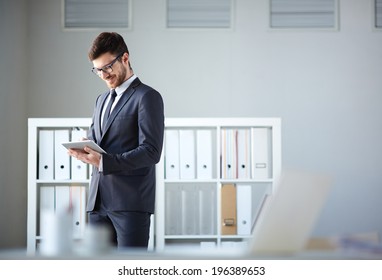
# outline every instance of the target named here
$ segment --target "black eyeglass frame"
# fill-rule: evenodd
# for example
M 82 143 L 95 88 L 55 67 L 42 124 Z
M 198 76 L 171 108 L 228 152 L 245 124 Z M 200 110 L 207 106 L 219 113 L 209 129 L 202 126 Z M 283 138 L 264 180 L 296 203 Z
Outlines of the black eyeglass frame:
M 102 67 L 103 68 L 98 68 L 94 67 L 91 69 L 92 73 L 100 77 L 102 72 L 109 74 L 113 71 L 112 67 L 124 53 L 125 52 L 121 53 L 113 60 L 107 65 Z

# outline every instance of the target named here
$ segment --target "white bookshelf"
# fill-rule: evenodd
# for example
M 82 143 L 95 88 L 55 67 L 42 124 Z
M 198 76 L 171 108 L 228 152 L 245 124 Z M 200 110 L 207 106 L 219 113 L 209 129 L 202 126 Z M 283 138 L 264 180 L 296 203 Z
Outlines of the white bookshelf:
M 39 148 L 39 136 L 41 131 L 69 131 L 69 137 L 71 137 L 71 131 L 79 129 L 83 130 L 87 130 L 91 123 L 91 118 L 30 118 L 28 121 L 28 196 L 27 229 L 27 250 L 28 254 L 33 254 L 37 251 L 41 241 L 40 224 L 40 210 L 41 188 L 44 187 L 55 189 L 65 186 L 70 188 L 75 187 L 83 188 L 85 196 L 86 196 L 89 183 L 89 175 L 88 166 L 86 166 L 86 175 L 80 179 L 71 179 L 70 165 L 65 167 L 69 172 L 69 177 L 65 179 L 56 179 L 53 174 L 53 178 L 43 179 L 39 178 L 39 161 L 40 157 Z M 84 218 L 86 214 L 84 210 L 82 214 Z M 82 231 L 85 225 L 81 225 Z M 52 152 L 54 157 L 54 151 L 50 151 Z M 52 201 L 52 205 L 56 204 Z M 71 162 L 69 159 L 69 165 Z M 81 236 L 77 236 L 79 239 Z
M 222 216 L 221 212 L 222 204 L 221 192 L 223 187 L 228 184 L 234 185 L 236 190 L 243 185 L 249 186 L 252 193 L 251 217 L 255 219 L 265 195 L 271 194 L 274 190 L 275 180 L 281 171 L 281 119 L 277 118 L 167 118 L 165 122 L 165 141 L 161 161 L 157 166 L 156 229 L 156 250 L 161 251 L 172 248 L 172 246 L 191 246 L 196 247 L 211 246 L 215 247 L 230 246 L 244 242 L 250 237 L 251 233 L 238 234 L 238 230 L 233 234 L 226 234 L 222 232 Z M 172 140 L 173 134 L 166 134 L 170 129 L 179 135 L 181 130 L 192 131 L 188 136 L 194 140 L 195 157 L 193 159 L 197 163 L 199 157 L 196 146 L 197 138 L 196 133 L 201 130 L 210 132 L 212 145 L 210 151 L 212 158 L 209 176 L 198 177 L 197 167 L 195 167 L 193 178 L 189 178 L 185 174 L 182 178 L 181 171 L 174 176 L 171 163 L 174 157 L 172 149 L 177 141 Z M 249 152 L 250 174 L 244 178 L 237 171 L 235 175 L 227 176 L 222 167 L 223 157 L 223 146 L 229 146 L 226 134 L 228 130 L 234 131 L 238 129 L 248 131 L 250 135 Z M 257 128 L 261 128 L 267 131 L 266 142 L 268 159 L 266 165 L 267 175 L 263 176 L 254 175 L 255 156 L 253 152 L 256 148 L 258 141 L 252 131 Z M 190 229 L 187 225 L 188 220 L 197 225 Z M 180 165 L 185 163 L 180 160 L 178 168 L 182 169 Z M 204 202 L 206 195 L 210 203 Z M 208 151 L 209 148 L 203 147 L 202 151 Z M 182 153 L 181 148 L 178 149 L 180 155 Z M 170 173 L 172 178 L 165 175 Z M 170 147 L 165 146 L 170 142 Z M 195 136 L 190 136 L 193 132 Z M 191 195 L 191 199 L 186 198 Z
M 275 179 L 281 173 L 281 120 L 277 118 L 165 118 L 165 133 L 170 130 L 175 131 L 183 130 L 195 133 L 199 130 L 208 131 L 211 136 L 211 150 L 200 144 L 198 146 L 211 153 L 210 176 L 198 176 L 195 168 L 195 176 L 191 178 L 166 178 L 166 171 L 166 145 L 167 141 L 166 136 L 161 159 L 156 168 L 157 185 L 156 190 L 156 201 L 155 220 L 153 218 L 149 248 L 162 251 L 173 246 L 182 245 L 198 246 L 207 245 L 223 246 L 228 243 L 244 241 L 251 235 L 247 234 L 222 234 L 221 227 L 221 207 L 222 203 L 220 193 L 223 185 L 228 184 L 241 185 L 250 185 L 252 190 L 258 190 L 262 194 L 269 194 L 273 192 Z M 91 118 L 29 118 L 28 123 L 28 202 L 27 225 L 27 250 L 29 254 L 34 254 L 38 249 L 41 239 L 39 230 L 40 216 L 40 188 L 47 186 L 81 186 L 87 189 L 89 184 L 90 175 L 83 179 L 55 179 L 43 180 L 39 178 L 39 132 L 45 130 L 67 130 L 80 129 L 87 130 L 91 123 Z M 250 131 L 255 128 L 264 128 L 269 132 L 266 141 L 269 149 L 267 153 L 269 157 L 267 164 L 268 175 L 264 178 L 254 178 L 253 174 L 246 178 L 224 178 L 221 167 L 222 153 L 222 132 L 226 130 L 246 129 Z M 170 218 L 169 211 L 173 209 L 177 210 L 177 205 L 171 203 L 171 199 L 165 199 L 173 194 L 177 195 L 177 189 L 193 192 L 197 191 L 212 201 L 211 205 L 205 203 L 203 207 L 210 207 L 203 214 L 198 207 L 199 216 L 209 215 L 210 218 L 203 222 L 203 230 L 189 233 L 183 230 L 187 225 L 182 217 L 176 215 Z M 186 214 L 188 209 L 193 209 L 195 205 L 181 206 L 182 198 L 177 202 Z M 261 197 L 257 197 L 252 206 L 252 213 L 261 202 Z M 181 223 L 183 224 L 183 229 L 173 230 L 172 226 Z M 196 164 L 198 156 L 196 149 L 192 155 Z M 184 204 L 190 204 L 193 200 L 183 200 Z M 196 148 L 196 135 L 193 139 L 195 150 Z M 250 146 L 254 145 L 254 139 L 250 139 Z

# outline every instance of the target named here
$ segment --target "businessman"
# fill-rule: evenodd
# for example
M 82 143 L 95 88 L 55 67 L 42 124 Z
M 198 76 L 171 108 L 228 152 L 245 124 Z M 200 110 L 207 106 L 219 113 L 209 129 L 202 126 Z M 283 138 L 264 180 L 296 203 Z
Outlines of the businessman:
M 87 137 L 93 140 L 107 152 L 101 154 L 87 147 L 82 150 L 69 150 L 70 155 L 93 166 L 87 208 L 89 223 L 93 225 L 100 225 L 109 227 L 112 233 L 113 243 L 120 249 L 133 248 L 147 248 L 149 239 L 150 217 L 154 212 L 155 198 L 155 164 L 159 162 L 162 150 L 164 130 L 164 107 L 163 100 L 159 92 L 144 83 L 135 75 L 131 66 L 128 48 L 122 36 L 113 32 L 103 32 L 96 37 L 89 51 L 88 56 L 93 65 L 92 72 L 105 82 L 109 90 L 97 97 L 91 125 Z

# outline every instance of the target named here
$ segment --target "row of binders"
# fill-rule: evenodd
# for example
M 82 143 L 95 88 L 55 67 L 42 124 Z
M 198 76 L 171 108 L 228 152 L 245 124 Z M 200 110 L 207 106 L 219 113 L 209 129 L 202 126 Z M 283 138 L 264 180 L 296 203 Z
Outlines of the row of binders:
M 271 170 L 271 129 L 267 127 L 254 127 L 250 128 L 222 128 L 220 137 L 220 178 L 225 179 L 268 179 L 272 177 Z M 165 147 L 164 151 L 165 165 L 165 179 L 213 179 L 216 175 L 214 162 L 216 147 L 216 135 L 215 130 L 207 129 L 167 129 L 165 132 Z
M 165 235 L 212 235 L 216 234 L 217 222 L 217 214 L 216 185 L 191 185 L 187 184 L 185 185 L 170 185 L 166 186 L 165 197 L 166 202 L 165 207 Z
M 63 186 L 40 186 L 40 216 L 39 214 L 40 222 L 40 235 L 47 231 L 44 227 L 48 227 L 51 226 L 44 223 L 44 215 L 52 214 L 53 213 L 58 215 L 63 214 L 71 216 L 71 226 L 74 238 L 79 238 L 83 236 L 86 225 L 86 213 L 85 209 L 86 203 L 86 186 Z
M 165 208 L 165 235 L 217 235 L 217 206 L 216 185 L 198 185 L 186 184 L 184 185 L 173 184 L 166 186 L 165 197 L 166 203 Z M 220 216 L 221 220 L 220 229 L 221 235 L 250 235 L 257 217 L 261 208 L 268 191 L 267 186 L 256 186 L 244 184 L 222 184 L 220 191 L 221 199 Z
M 75 141 L 79 141 L 82 137 L 86 137 L 87 131 L 82 129 L 58 129 L 54 130 L 39 130 L 38 147 L 38 179 L 43 180 L 66 180 L 70 179 L 79 180 L 87 180 L 89 171 L 88 165 L 68 155 L 66 150 L 62 145 L 63 142 Z
M 242 128 L 238 129 L 230 128 L 225 128 L 221 130 L 221 178 L 226 179 L 267 179 L 271 178 L 271 156 L 272 152 L 271 139 L 271 129 L 267 127 L 254 127 L 252 128 Z
M 221 235 L 250 235 L 255 225 L 256 219 L 260 212 L 268 191 L 266 186 L 264 187 L 241 184 L 233 184 L 223 184 L 221 187 Z
M 165 179 L 213 179 L 213 165 L 212 167 L 213 159 L 213 134 L 212 130 L 204 129 L 197 130 L 185 129 L 167 129 L 165 132 L 165 147 L 164 151 L 165 167 Z

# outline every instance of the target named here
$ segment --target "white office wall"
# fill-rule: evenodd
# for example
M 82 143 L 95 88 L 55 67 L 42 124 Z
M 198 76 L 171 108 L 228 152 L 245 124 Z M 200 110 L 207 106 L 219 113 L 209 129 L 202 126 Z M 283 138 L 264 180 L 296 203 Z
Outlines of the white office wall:
M 382 63 L 382 32 L 373 30 L 372 23 L 372 0 L 339 0 L 340 12 L 339 30 L 296 30 L 278 31 L 268 29 L 268 0 L 234 0 L 234 17 L 232 30 L 166 30 L 165 25 L 165 0 L 133 0 L 133 26 L 131 30 L 116 30 L 124 36 L 129 47 L 132 65 L 136 73 L 142 80 L 158 89 L 164 97 L 166 116 L 174 117 L 281 117 L 283 121 L 282 127 L 283 163 L 284 167 L 309 169 L 327 173 L 333 176 L 334 187 L 314 232 L 318 235 L 372 231 L 382 232 L 382 204 L 378 201 L 381 196 L 382 165 L 378 162 L 382 155 L 380 140 L 382 136 L 382 103 L 380 71 Z M 27 83 L 21 86 L 26 89 L 28 98 L 27 117 L 90 117 L 96 96 L 106 89 L 103 83 L 90 72 L 91 63 L 87 59 L 87 51 L 92 41 L 99 31 L 63 31 L 61 24 L 61 0 L 28 0 L 27 37 L 18 36 L 27 43 Z M 16 160 L 24 165 L 23 157 Z
M 0 2 L 0 113 L 0 232 L 0 248 L 21 247 L 26 246 L 26 237 L 27 179 L 27 147 L 26 143 L 27 133 L 27 106 L 26 102 L 27 90 L 27 74 L 28 60 L 26 54 L 27 43 L 26 12 L 26 5 L 25 1 L 17 1 L 8 0 Z

